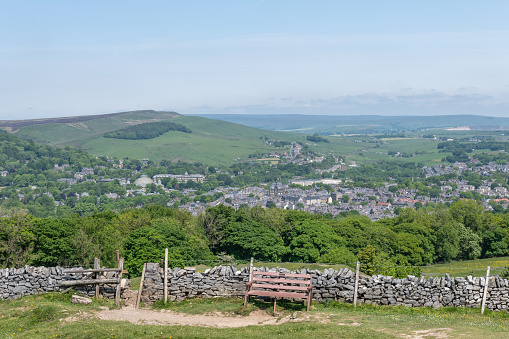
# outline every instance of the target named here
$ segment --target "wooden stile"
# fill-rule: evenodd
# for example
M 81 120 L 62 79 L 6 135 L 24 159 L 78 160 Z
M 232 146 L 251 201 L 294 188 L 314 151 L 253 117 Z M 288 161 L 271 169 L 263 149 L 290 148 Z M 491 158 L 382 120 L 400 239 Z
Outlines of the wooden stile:
M 118 268 L 100 268 L 98 269 L 88 269 L 68 270 L 64 270 L 63 273 L 98 273 L 105 272 L 119 272 L 122 270 Z
M 59 285 L 65 287 L 72 286 L 86 285 L 107 284 L 115 284 L 119 283 L 119 282 L 118 278 L 112 278 L 108 279 L 100 279 L 82 280 L 78 280 L 62 281 Z

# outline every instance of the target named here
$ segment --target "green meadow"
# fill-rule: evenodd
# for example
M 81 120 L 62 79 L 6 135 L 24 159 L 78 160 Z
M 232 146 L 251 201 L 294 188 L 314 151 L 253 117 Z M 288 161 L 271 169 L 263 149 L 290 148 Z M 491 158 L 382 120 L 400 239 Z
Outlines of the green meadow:
M 295 142 L 308 146 L 310 150 L 322 155 L 330 154 L 361 163 L 374 163 L 385 160 L 422 163 L 426 165 L 437 164 L 450 153 L 438 153 L 437 147 L 438 141 L 422 138 L 426 134 L 433 134 L 438 136 L 457 139 L 479 136 L 489 136 L 498 140 L 506 138 L 504 133 L 485 131 L 454 131 L 436 130 L 409 132 L 406 138 L 391 137 L 376 139 L 368 135 L 336 135 L 326 136 L 329 142 L 316 143 L 307 141 L 306 134 L 259 129 L 225 121 L 195 116 L 185 116 L 170 112 L 136 111 L 111 116 L 95 117 L 88 120 L 78 117 L 69 122 L 63 122 L 48 118 L 45 124 L 32 124 L 28 123 L 13 132 L 18 136 L 54 146 L 72 146 L 84 149 L 95 155 L 111 156 L 120 158 L 127 157 L 136 159 L 147 158 L 156 162 L 166 159 L 176 161 L 181 160 L 211 164 L 231 164 L 237 161 L 247 160 L 250 154 L 282 153 L 289 150 L 290 146 L 276 147 L 270 145 L 265 142 L 277 140 Z M 168 120 L 186 126 L 192 130 L 191 134 L 175 131 L 168 132 L 154 139 L 138 140 L 130 140 L 103 138 L 104 133 L 126 127 L 133 124 Z M 410 157 L 397 157 L 388 155 L 391 151 L 410 155 Z M 311 129 L 298 131 L 312 133 Z

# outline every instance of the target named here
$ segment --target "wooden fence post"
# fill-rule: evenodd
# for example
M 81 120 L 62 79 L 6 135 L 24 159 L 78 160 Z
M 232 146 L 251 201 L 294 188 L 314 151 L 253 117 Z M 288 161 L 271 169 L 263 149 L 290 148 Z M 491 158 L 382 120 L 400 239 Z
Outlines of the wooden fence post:
M 255 258 L 251 257 L 250 264 L 249 277 L 248 281 L 252 281 L 252 274 L 254 266 L 254 259 Z
M 119 264 L 119 258 L 120 260 L 119 254 L 119 250 L 114 251 L 116 252 L 116 256 L 117 268 Z
M 141 297 L 143 286 L 145 274 L 146 268 L 146 262 L 143 266 L 142 274 L 141 278 L 140 285 L 138 292 L 135 308 L 139 308 L 139 305 Z
M 100 260 L 99 258 L 95 258 L 94 261 L 94 269 L 100 269 Z M 98 299 L 99 297 L 99 289 L 100 287 L 98 283 L 95 288 L 95 298 Z M 95 278 L 99 280 L 100 272 L 97 272 Z
M 487 293 L 489 282 L 490 270 L 490 266 L 488 266 L 485 280 L 485 283 L 483 295 L 481 309 L 481 313 L 484 314 L 485 305 L 486 303 Z
M 168 248 L 165 249 L 164 266 L 164 301 L 165 305 L 167 303 L 168 293 L 168 285 L 167 287 L 168 281 Z
M 357 300 L 358 288 L 359 280 L 360 262 L 357 262 L 356 265 L 356 273 L 355 278 L 354 293 L 353 302 L 354 308 L 356 308 Z
M 115 305 L 120 305 L 120 300 L 121 284 L 123 268 L 124 258 L 120 258 L 118 267 L 120 270 L 118 278 L 118 282 L 115 297 Z

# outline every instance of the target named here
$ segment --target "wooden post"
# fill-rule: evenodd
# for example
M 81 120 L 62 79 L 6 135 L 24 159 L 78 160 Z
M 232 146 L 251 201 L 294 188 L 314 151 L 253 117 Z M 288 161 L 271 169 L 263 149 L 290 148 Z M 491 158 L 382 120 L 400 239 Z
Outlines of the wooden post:
M 116 257 L 117 267 L 120 267 L 118 266 L 119 264 L 119 258 L 120 260 L 119 255 L 119 250 L 116 250 Z
M 360 266 L 360 262 L 357 262 L 356 267 L 356 273 L 355 280 L 354 291 L 353 302 L 354 308 L 356 308 L 357 300 L 358 289 L 359 277 Z
M 120 299 L 121 285 L 123 266 L 124 258 L 120 258 L 118 268 L 121 269 L 119 273 L 117 286 L 115 298 L 115 305 L 119 306 L 120 304 Z
M 142 292 L 144 280 L 146 267 L 146 262 L 143 266 L 142 273 L 139 290 L 138 293 L 135 307 L 136 309 L 139 308 L 139 305 Z
M 481 313 L 484 314 L 485 305 L 486 303 L 487 293 L 489 282 L 490 270 L 490 266 L 488 266 L 486 276 L 484 289 L 481 308 Z
M 168 248 L 165 249 L 164 266 L 164 301 L 165 305 L 167 303 L 168 291 L 168 285 L 167 287 L 168 281 Z
M 94 269 L 100 269 L 100 260 L 99 258 L 95 258 L 94 263 Z M 95 290 L 95 298 L 98 299 L 99 297 L 99 292 L 100 286 L 98 285 L 96 285 Z M 100 273 L 101 272 L 97 272 L 96 275 L 96 279 L 99 279 Z
M 255 258 L 251 257 L 250 264 L 249 277 L 249 281 L 252 281 L 252 274 L 254 266 L 254 259 Z

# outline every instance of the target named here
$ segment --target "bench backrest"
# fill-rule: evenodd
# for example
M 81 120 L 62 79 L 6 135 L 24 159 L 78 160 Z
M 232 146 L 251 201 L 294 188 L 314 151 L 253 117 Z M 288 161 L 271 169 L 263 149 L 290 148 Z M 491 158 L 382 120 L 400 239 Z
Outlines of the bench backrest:
M 255 282 L 280 283 L 281 284 L 292 284 L 307 285 L 312 286 L 312 276 L 308 274 L 283 273 L 281 272 L 274 272 L 252 271 L 252 281 Z

